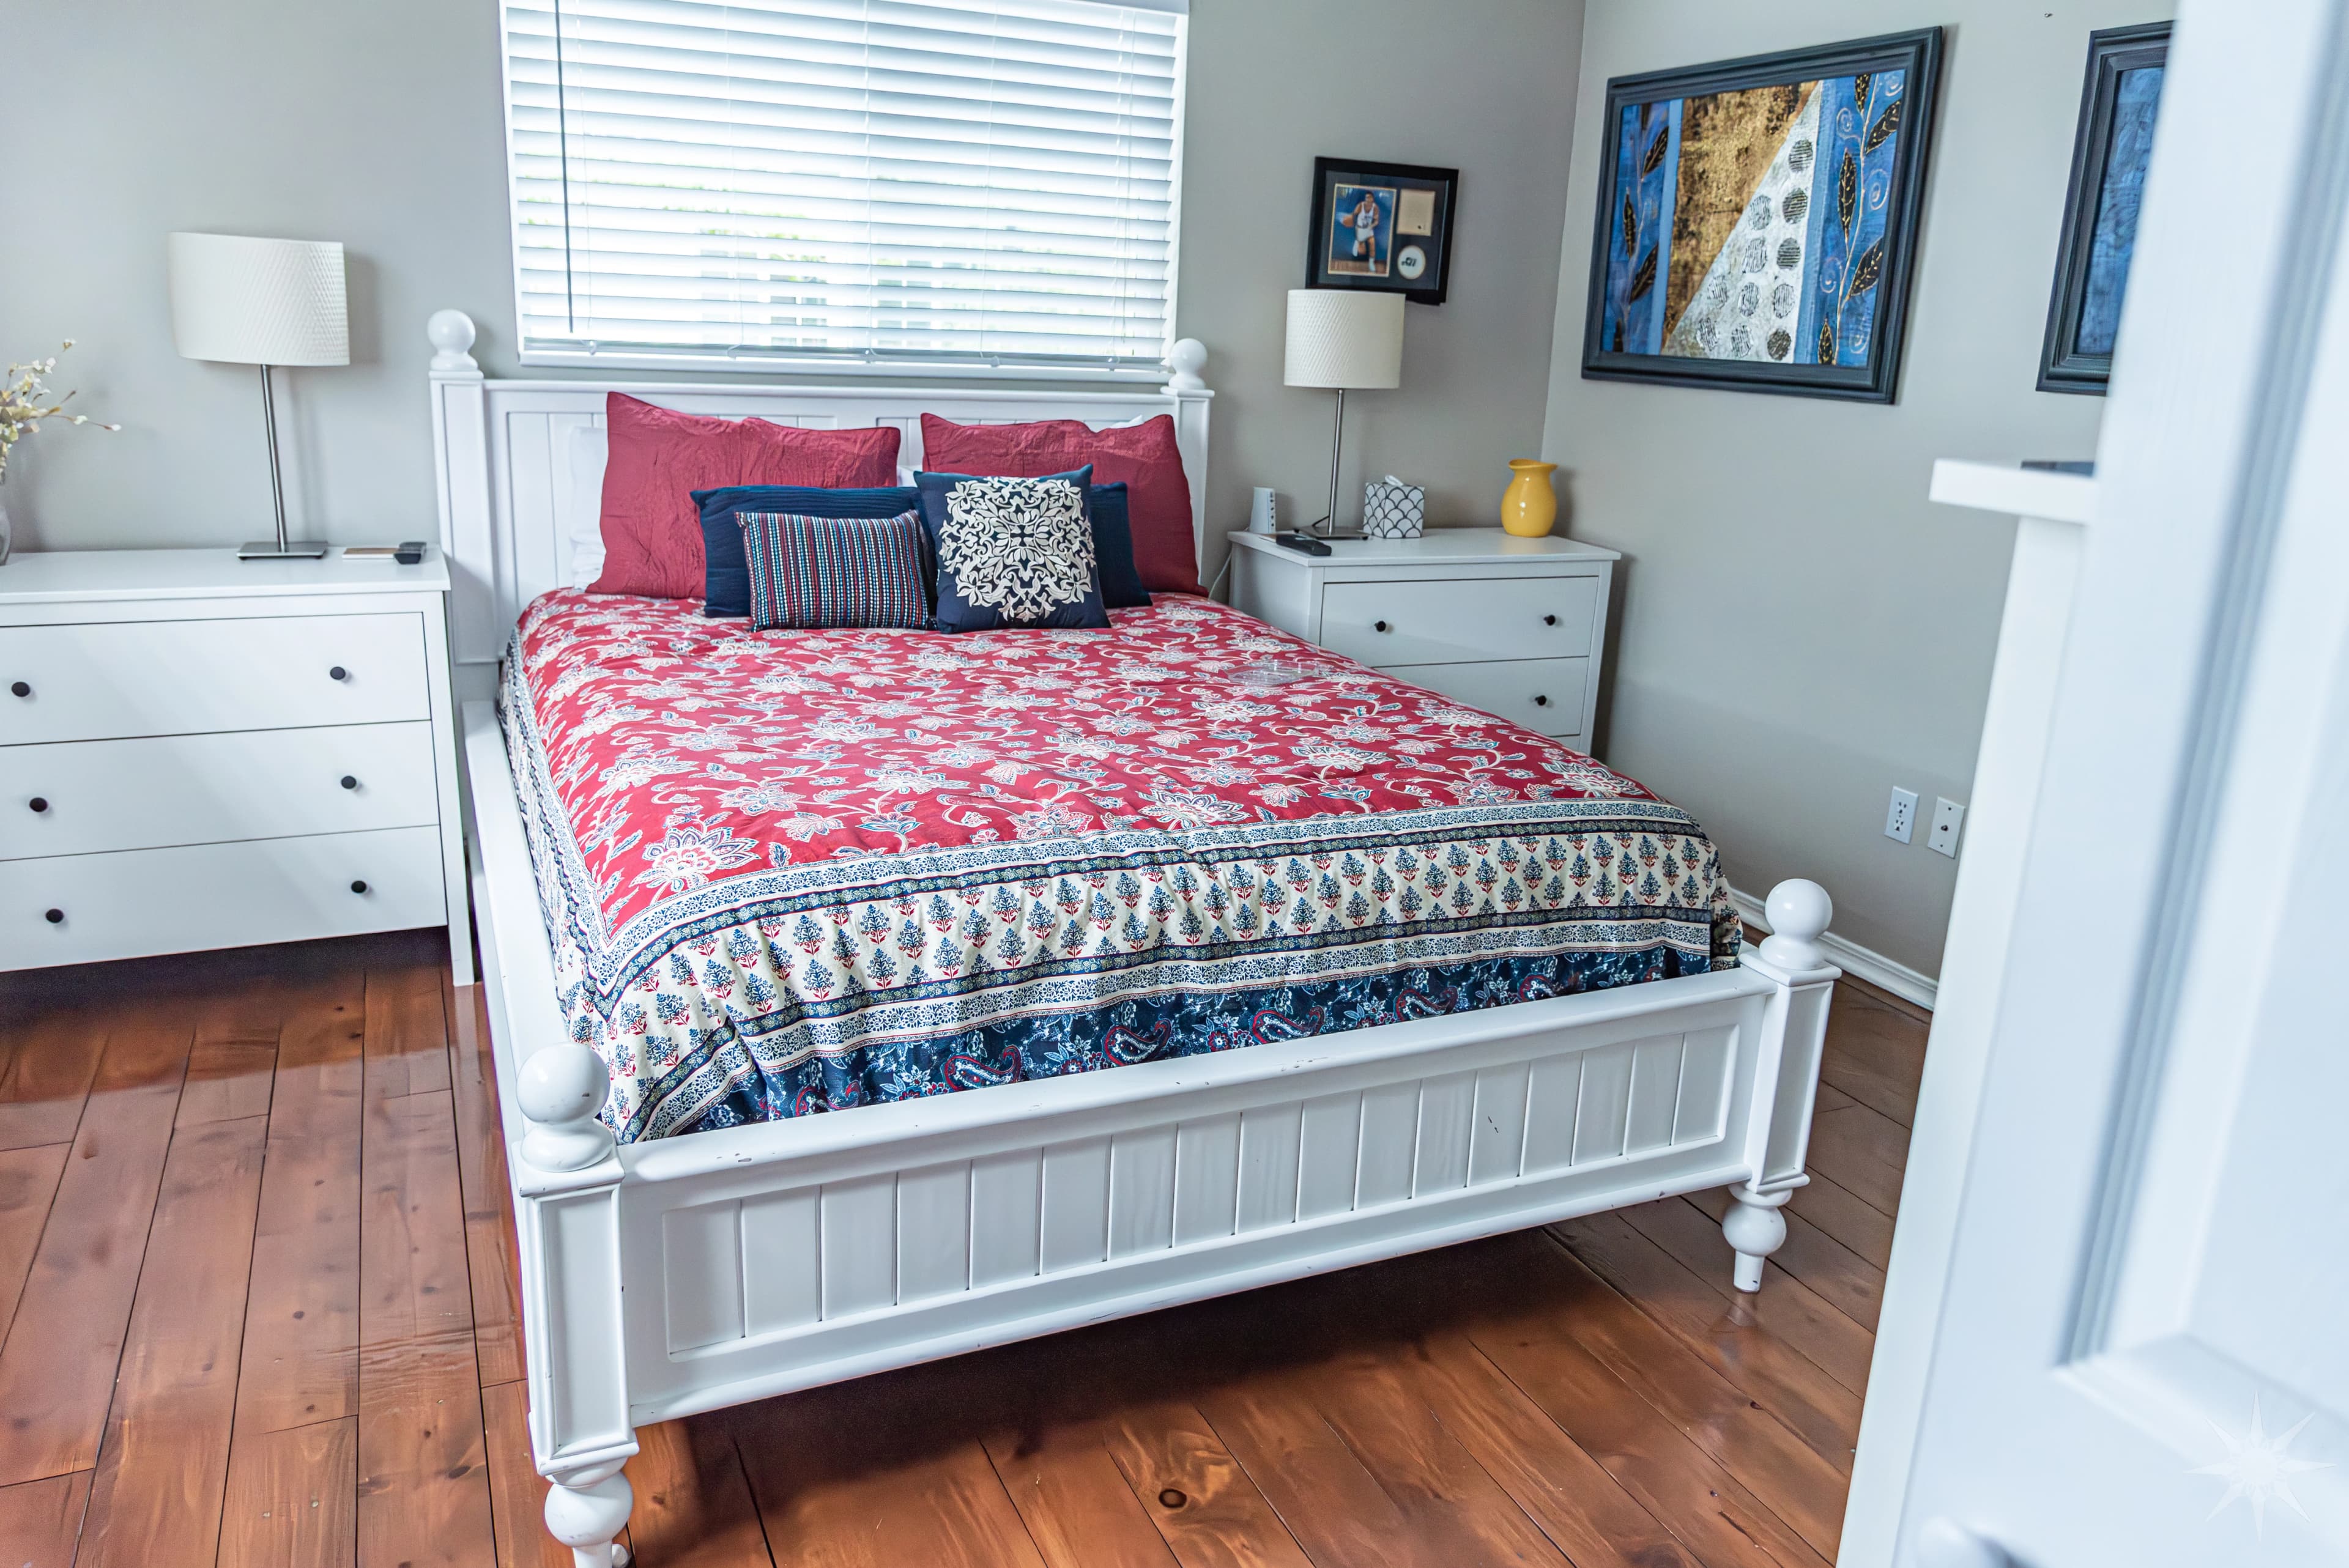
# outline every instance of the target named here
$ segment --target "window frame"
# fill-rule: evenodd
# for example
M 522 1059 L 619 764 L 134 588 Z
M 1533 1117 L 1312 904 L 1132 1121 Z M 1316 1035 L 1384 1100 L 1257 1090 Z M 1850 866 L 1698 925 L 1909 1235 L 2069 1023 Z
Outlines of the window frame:
M 1177 331 L 1187 98 L 1189 0 L 1080 0 L 1084 2 L 1173 14 L 1176 19 L 1166 296 L 1160 359 L 1156 366 L 981 361 L 964 356 L 925 358 L 910 355 L 859 358 L 845 355 L 812 355 L 790 349 L 737 348 L 712 350 L 526 346 L 522 328 L 524 314 L 513 92 L 514 81 L 504 0 L 497 3 L 509 283 L 517 362 L 524 366 L 577 370 L 604 368 L 680 372 L 717 377 L 791 375 L 794 379 L 1029 381 L 1157 385 L 1171 372 L 1166 358 L 1181 334 Z

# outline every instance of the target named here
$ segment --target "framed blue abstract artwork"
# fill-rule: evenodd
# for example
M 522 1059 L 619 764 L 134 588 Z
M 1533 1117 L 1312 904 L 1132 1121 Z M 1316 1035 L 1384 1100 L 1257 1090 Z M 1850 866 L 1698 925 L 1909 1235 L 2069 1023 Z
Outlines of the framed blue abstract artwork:
M 1942 44 L 1939 28 L 1615 79 L 1609 84 L 1582 365 L 1585 377 L 1884 402 L 1894 399 Z
M 2093 32 L 2039 379 L 2039 390 L 2101 395 L 2106 391 L 2164 77 L 2172 24 L 2162 22 Z

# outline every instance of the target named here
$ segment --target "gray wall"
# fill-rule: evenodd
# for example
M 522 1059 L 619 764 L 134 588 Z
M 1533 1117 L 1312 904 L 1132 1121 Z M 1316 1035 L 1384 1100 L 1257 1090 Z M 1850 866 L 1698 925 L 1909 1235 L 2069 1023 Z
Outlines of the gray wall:
M 0 98 L 17 122 L 45 127 L 43 151 L 11 157 L 0 205 L 0 358 L 21 358 L 76 337 L 54 385 L 79 388 L 77 407 L 125 425 L 119 434 L 47 428 L 17 448 L 7 483 L 9 508 L 26 545 L 56 548 L 219 544 L 269 533 L 269 492 L 255 371 L 179 359 L 171 345 L 163 236 L 179 229 L 344 242 L 351 295 L 351 366 L 279 373 L 279 413 L 287 433 L 288 511 L 296 528 L 344 542 L 437 536 L 421 324 L 434 307 L 460 303 L 497 324 L 512 317 L 496 9 L 488 0 L 418 0 L 356 5 L 247 0 L 183 5 L 108 0 L 67 5 L 0 0 Z
M 1574 0 L 1194 0 L 1184 178 L 1183 250 L 1178 289 L 1179 330 L 1207 344 L 1214 404 L 1207 575 L 1221 565 L 1224 527 L 1243 525 L 1253 485 L 1279 490 L 1284 521 L 1307 524 L 1322 514 L 1328 491 L 1333 395 L 1281 385 L 1286 292 L 1303 284 L 1312 160 L 1322 154 L 1456 168 L 1463 171 L 1453 284 L 1444 306 L 1407 306 L 1402 387 L 1349 396 L 1340 518 L 1359 521 L 1363 479 L 1391 472 L 1427 487 L 1430 521 L 1494 523 L 1510 459 L 1533 456 L 1541 438 L 1559 241 L 1549 215 L 1564 211 L 1583 4 Z
M 1602 0 L 1588 16 L 1544 450 L 1559 464 L 1574 535 L 1624 550 L 1609 705 L 1599 731 L 1605 758 L 1692 810 L 1722 842 L 1734 883 L 1757 894 L 1790 874 L 1820 880 L 1837 901 L 1836 932 L 1930 975 L 1938 971 L 1956 863 L 1928 850 L 1923 824 L 1907 846 L 1881 835 L 1890 788 L 1917 789 L 1929 818 L 1936 796 L 1967 799 L 2012 547 L 2013 523 L 1925 500 L 1934 458 L 2092 457 L 2102 400 L 2033 391 L 2089 30 L 2168 15 L 2163 0 L 1782 0 L 1764 8 L 1708 0 Z M 1616 76 L 1931 25 L 1949 24 L 1939 120 L 1899 401 L 1890 407 L 1587 381 L 1578 373 L 1606 80 Z
M 401 0 L 397 5 L 233 0 L 202 6 L 0 0 L 0 97 L 16 122 L 48 127 L 50 150 L 10 161 L 0 255 L 0 360 L 45 353 L 64 335 L 79 339 L 57 381 L 123 431 L 47 430 L 17 449 L 6 497 L 26 546 L 54 548 L 221 543 L 267 531 L 268 497 L 254 371 L 181 361 L 171 349 L 162 235 L 182 228 L 344 241 L 352 286 L 353 365 L 280 373 L 295 526 L 339 542 L 429 536 L 435 531 L 421 324 L 432 308 L 454 304 L 475 315 L 491 374 L 515 374 L 495 5 L 489 0 Z M 1352 400 L 1348 485 L 1358 509 L 1362 467 L 1427 480 L 1438 516 L 1481 517 L 1496 502 L 1506 461 L 1539 442 L 1582 0 L 1195 0 L 1193 24 L 1178 329 L 1208 343 L 1215 406 L 1210 573 L 1221 560 L 1221 531 L 1244 520 L 1249 485 L 1275 484 L 1299 506 L 1319 502 L 1327 482 L 1329 397 L 1279 386 L 1283 291 L 1301 282 L 1311 160 L 1319 153 L 1460 166 L 1464 188 L 1452 303 L 1410 312 L 1404 388 Z

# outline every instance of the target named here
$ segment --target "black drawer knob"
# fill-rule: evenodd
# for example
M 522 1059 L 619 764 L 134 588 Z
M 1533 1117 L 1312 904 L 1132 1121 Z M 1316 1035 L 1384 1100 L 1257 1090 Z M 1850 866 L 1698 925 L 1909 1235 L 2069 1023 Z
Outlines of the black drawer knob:
M 1557 624 L 1557 616 L 1553 614 L 1547 614 L 1543 616 L 1544 624 L 1553 626 Z
M 1536 706 L 1545 707 L 1548 705 L 1549 699 L 1546 695 L 1537 695 L 1534 699 Z
M 355 790 L 358 785 L 358 781 L 354 775 L 343 775 L 339 781 L 341 788 L 347 790 Z
M 11 694 L 19 698 L 26 698 L 31 696 L 32 689 L 27 682 L 17 680 L 11 683 L 10 688 Z
M 28 802 L 30 810 L 36 813 L 45 813 L 48 808 L 48 803 L 45 798 L 34 797 Z
M 328 673 L 331 679 L 339 682 L 346 681 L 348 677 L 348 674 L 346 668 L 340 665 L 331 666 Z
M 1390 624 L 1383 620 L 1374 622 L 1374 630 L 1382 634 L 1391 631 Z
M 46 911 L 44 918 L 50 923 L 55 924 L 62 923 L 65 918 L 64 913 L 61 909 L 50 908 Z
M 355 879 L 350 884 L 351 891 L 356 894 L 365 894 L 368 890 L 368 884 L 363 880 Z

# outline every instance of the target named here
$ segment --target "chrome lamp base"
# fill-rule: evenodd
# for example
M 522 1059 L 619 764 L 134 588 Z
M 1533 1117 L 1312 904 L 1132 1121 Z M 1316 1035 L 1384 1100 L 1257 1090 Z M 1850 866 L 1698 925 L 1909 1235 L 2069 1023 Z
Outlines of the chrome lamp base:
M 326 556 L 330 546 L 322 541 L 293 541 L 288 536 L 269 365 L 259 366 L 275 523 L 275 539 L 249 542 L 239 546 L 239 560 L 315 560 Z

